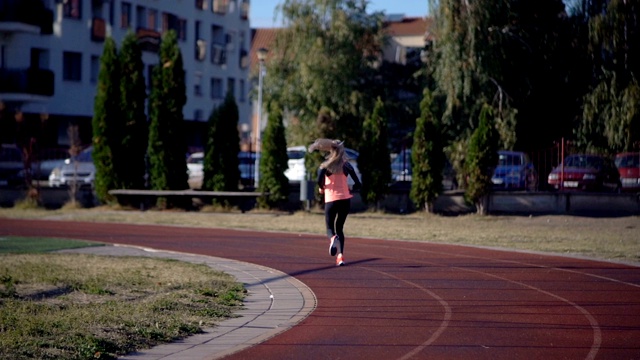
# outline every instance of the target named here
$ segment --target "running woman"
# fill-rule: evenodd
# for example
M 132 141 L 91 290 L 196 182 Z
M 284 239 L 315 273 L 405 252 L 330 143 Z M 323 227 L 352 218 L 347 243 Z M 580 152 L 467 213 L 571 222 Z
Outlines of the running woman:
M 327 234 L 330 240 L 330 256 L 336 256 L 336 265 L 341 266 L 345 265 L 343 253 L 345 240 L 343 229 L 347 217 L 350 211 L 350 200 L 353 196 L 351 191 L 358 191 L 361 187 L 361 183 L 353 167 L 349 162 L 345 154 L 343 141 L 327 139 L 317 139 L 309 148 L 310 152 L 316 150 L 328 153 L 324 162 L 320 165 L 318 173 L 317 183 L 319 187 L 319 193 L 324 194 L 325 210 L 325 218 L 327 230 Z M 348 176 L 350 175 L 354 182 L 352 189 L 349 189 L 348 182 Z

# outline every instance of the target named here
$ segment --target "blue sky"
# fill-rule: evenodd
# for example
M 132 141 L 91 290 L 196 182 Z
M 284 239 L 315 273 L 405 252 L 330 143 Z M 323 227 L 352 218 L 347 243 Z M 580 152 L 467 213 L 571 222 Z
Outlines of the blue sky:
M 383 11 L 387 14 L 396 14 L 400 13 L 410 17 L 419 16 L 427 16 L 428 0 L 370 0 L 368 7 L 368 11 Z M 274 27 L 279 24 L 273 22 L 274 12 L 277 5 L 284 0 L 252 0 L 250 4 L 250 22 L 252 28 Z

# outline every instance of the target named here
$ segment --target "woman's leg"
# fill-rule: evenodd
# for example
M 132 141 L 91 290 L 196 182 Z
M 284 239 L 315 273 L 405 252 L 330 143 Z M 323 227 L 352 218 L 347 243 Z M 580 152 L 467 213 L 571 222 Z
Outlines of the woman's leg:
M 325 204 L 325 219 L 327 232 L 327 236 L 330 238 L 336 235 L 336 226 L 335 228 L 336 217 L 338 213 L 337 211 L 336 202 L 329 202 Z
M 341 200 L 335 201 L 336 212 L 335 223 L 335 233 L 339 236 L 340 240 L 340 248 L 338 252 L 341 253 L 344 251 L 345 238 L 344 233 L 344 226 L 347 217 L 350 211 L 350 199 Z

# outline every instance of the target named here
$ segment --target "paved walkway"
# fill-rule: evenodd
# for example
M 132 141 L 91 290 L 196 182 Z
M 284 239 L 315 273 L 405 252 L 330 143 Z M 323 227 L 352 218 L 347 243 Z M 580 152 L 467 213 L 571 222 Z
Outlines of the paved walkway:
M 115 245 L 68 250 L 64 252 L 72 252 L 116 256 L 141 256 L 167 258 L 188 262 L 207 265 L 214 269 L 235 276 L 238 281 L 245 284 L 248 294 L 244 301 L 245 308 L 236 313 L 239 317 L 221 322 L 217 327 L 204 329 L 204 333 L 195 335 L 179 341 L 159 346 L 123 357 L 120 359 L 143 360 L 153 360 L 160 359 L 175 360 L 218 359 L 264 341 L 288 329 L 302 320 L 315 309 L 316 299 L 313 293 L 306 285 L 294 278 L 276 270 L 244 262 L 215 257 L 157 250 L 133 246 Z

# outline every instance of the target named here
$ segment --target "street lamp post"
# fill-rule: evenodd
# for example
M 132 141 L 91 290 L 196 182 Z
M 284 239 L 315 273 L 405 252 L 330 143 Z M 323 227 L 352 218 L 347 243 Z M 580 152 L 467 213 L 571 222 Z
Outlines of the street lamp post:
M 254 175 L 254 188 L 257 189 L 259 184 L 260 170 L 260 154 L 262 150 L 261 144 L 262 122 L 262 107 L 263 79 L 265 71 L 265 66 L 264 64 L 266 55 L 268 50 L 264 48 L 257 49 L 257 55 L 259 62 L 259 81 L 258 86 L 257 115 L 256 144 L 256 153 Z

